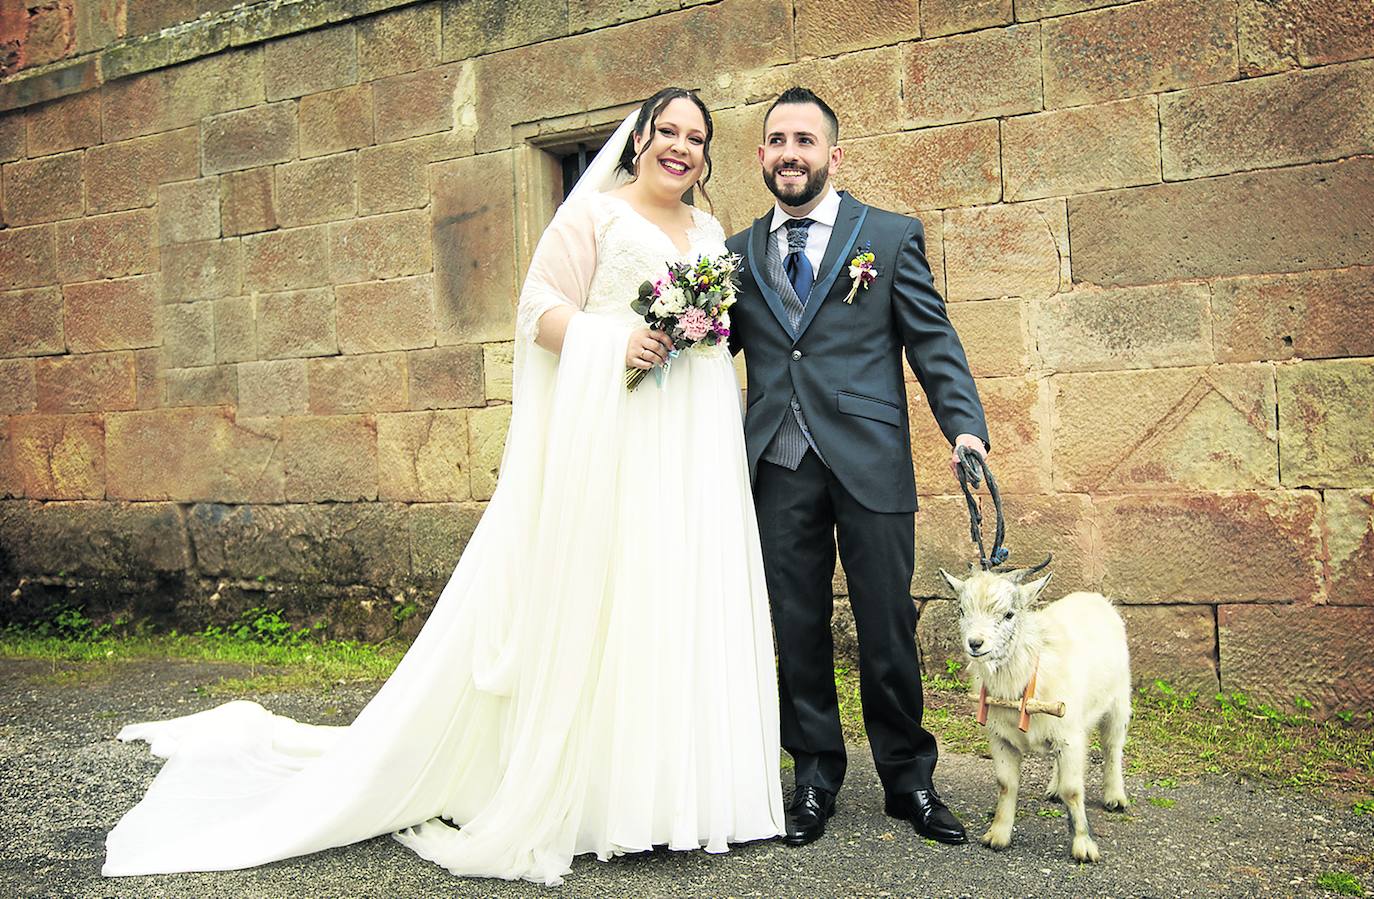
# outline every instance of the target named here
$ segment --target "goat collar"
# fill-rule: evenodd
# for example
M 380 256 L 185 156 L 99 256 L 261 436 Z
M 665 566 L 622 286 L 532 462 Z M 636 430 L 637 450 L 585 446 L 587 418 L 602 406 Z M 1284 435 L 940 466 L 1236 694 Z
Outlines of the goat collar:
M 1030 714 L 1034 711 L 1041 711 L 1037 708 L 1028 709 L 1028 705 L 1034 696 L 1038 672 L 1039 656 L 1037 653 L 1029 679 L 1021 694 L 1018 708 L 1019 712 L 1018 728 L 1024 733 L 1028 731 L 1030 723 Z M 980 691 L 977 710 L 977 722 L 981 725 L 986 725 L 990 702 L 985 684 L 980 686 Z M 1000 705 L 1011 705 L 1010 701 L 994 703 Z

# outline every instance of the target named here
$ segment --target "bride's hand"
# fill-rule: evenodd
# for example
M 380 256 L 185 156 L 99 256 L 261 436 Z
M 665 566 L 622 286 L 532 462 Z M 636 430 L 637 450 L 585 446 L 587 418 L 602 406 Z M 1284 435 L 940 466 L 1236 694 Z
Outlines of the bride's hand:
M 627 367 L 647 370 L 666 362 L 673 347 L 671 338 L 664 332 L 642 328 L 633 333 L 628 342 L 625 361 Z

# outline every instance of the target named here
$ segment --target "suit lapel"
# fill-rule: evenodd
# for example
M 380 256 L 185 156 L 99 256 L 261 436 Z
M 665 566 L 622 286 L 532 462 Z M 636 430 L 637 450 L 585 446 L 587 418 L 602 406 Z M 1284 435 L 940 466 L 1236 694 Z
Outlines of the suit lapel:
M 763 270 L 769 236 L 769 225 L 772 219 L 772 209 L 768 213 L 756 220 L 751 230 L 749 244 L 750 249 L 748 261 L 752 275 L 767 305 L 785 332 L 790 336 L 794 335 L 780 296 L 765 276 Z
M 820 269 L 824 277 L 813 285 L 810 298 L 806 305 L 795 336 L 798 341 L 817 313 L 842 270 L 846 268 L 867 212 L 867 207 L 847 193 L 842 193 L 840 207 Z

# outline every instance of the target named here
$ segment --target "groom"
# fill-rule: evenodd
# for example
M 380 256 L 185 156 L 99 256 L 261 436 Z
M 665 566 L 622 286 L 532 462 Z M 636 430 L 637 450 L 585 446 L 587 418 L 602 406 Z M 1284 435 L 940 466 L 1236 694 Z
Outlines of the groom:
M 864 721 L 890 816 L 908 820 L 925 837 L 953 845 L 967 840 L 964 829 L 933 788 L 936 741 L 921 725 L 923 704 L 910 585 L 913 572 L 916 496 L 901 353 L 905 352 L 945 436 L 985 454 L 988 440 L 984 414 L 963 350 L 927 266 L 922 225 L 918 220 L 868 206 L 829 185 L 843 158 L 835 112 L 810 90 L 794 86 L 779 97 L 765 117 L 763 145 L 758 150 L 764 181 L 777 200 L 776 206 L 726 243 L 730 251 L 743 256 L 740 299 L 732 309 L 732 344 L 745 352 L 748 380 L 746 439 L 778 650 L 782 744 L 795 760 L 796 791 L 789 806 L 785 842 L 802 846 L 822 836 L 845 774 L 846 756 L 835 688 L 831 624 L 836 544 L 846 574 L 857 633 Z M 862 271 L 863 253 L 872 253 L 873 281 Z

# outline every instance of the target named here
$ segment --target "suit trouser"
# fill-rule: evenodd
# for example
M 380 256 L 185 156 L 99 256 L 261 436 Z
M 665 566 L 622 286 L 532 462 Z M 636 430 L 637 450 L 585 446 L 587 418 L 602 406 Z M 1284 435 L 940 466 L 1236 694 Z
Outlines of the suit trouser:
M 837 546 L 846 575 L 858 639 L 863 717 L 878 774 L 888 792 L 903 792 L 930 787 L 938 750 L 933 736 L 921 726 L 923 701 L 915 636 L 916 610 L 909 591 L 914 564 L 914 513 L 880 513 L 862 507 L 812 452 L 807 452 L 796 472 L 768 462 L 759 462 L 754 488 L 768 590 L 778 649 L 782 747 L 794 758 L 796 783 L 814 785 L 836 794 L 841 786 L 847 762 L 835 685 L 832 630 L 833 599 L 832 582 Z

